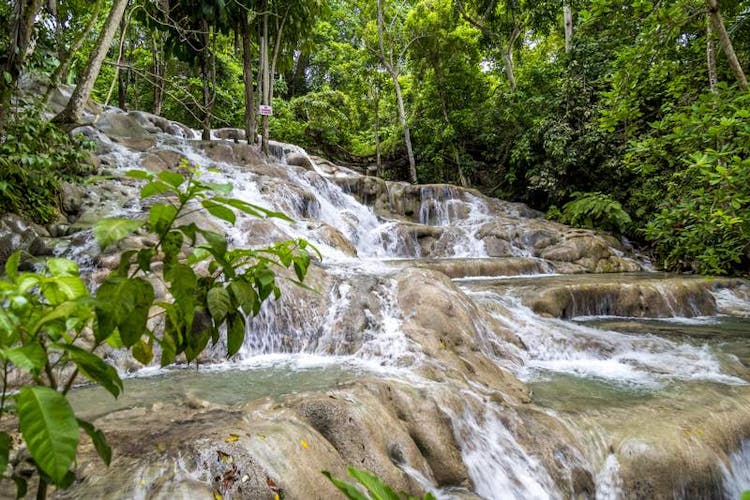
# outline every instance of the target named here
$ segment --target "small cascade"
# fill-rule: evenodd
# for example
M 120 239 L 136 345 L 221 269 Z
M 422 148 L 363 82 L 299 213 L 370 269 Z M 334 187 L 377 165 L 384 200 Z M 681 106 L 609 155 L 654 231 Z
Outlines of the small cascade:
M 517 334 L 528 348 L 520 353 L 526 360 L 524 378 L 537 376 L 539 370 L 604 379 L 616 383 L 622 383 L 657 388 L 670 379 L 693 380 L 710 380 L 727 384 L 747 384 L 744 380 L 725 373 L 719 360 L 707 346 L 695 346 L 650 335 L 631 335 L 590 327 L 583 324 L 551 318 L 541 317 L 522 304 L 519 298 L 511 294 L 503 295 L 486 291 L 477 292 L 464 288 L 473 300 L 489 310 L 499 322 Z
M 750 439 L 743 439 L 738 449 L 729 455 L 727 464 L 720 462 L 720 467 L 722 471 L 724 495 L 728 499 L 739 499 L 743 492 L 750 490 Z
M 419 210 L 419 223 L 424 225 L 443 226 L 447 226 L 461 217 L 461 208 L 463 204 L 459 198 L 457 190 L 451 186 L 423 186 L 420 190 L 421 202 Z
M 620 465 L 615 454 L 610 454 L 607 458 L 603 467 L 596 478 L 596 500 L 618 500 L 623 497 L 623 483 L 620 474 Z
M 479 415 L 474 411 L 467 409 L 461 415 L 451 415 L 456 435 L 462 450 L 463 458 L 475 487 L 476 493 L 485 498 L 549 499 L 558 497 L 557 488 L 539 460 L 528 454 L 503 423 L 495 409 L 489 408 Z

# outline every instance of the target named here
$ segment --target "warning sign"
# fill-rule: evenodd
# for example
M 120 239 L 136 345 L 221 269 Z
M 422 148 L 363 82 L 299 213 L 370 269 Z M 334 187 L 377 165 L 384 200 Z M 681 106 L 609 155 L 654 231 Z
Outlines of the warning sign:
M 259 108 L 259 114 L 262 116 L 272 116 L 272 106 L 266 105 L 260 105 Z

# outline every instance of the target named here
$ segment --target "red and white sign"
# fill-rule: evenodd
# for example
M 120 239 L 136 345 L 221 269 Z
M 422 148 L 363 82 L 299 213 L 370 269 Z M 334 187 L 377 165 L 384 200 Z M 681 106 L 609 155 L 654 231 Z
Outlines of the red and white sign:
M 266 105 L 260 105 L 259 108 L 259 114 L 262 116 L 272 116 L 272 106 Z

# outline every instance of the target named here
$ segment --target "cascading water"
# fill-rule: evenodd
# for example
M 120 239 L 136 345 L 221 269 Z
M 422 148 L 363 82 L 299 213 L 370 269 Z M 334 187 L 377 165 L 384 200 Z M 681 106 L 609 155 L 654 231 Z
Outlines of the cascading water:
M 234 227 L 224 226 L 233 246 L 254 246 L 291 237 L 310 239 L 323 253 L 322 266 L 309 277 L 318 294 L 308 295 L 288 286 L 279 302 L 264 304 L 258 316 L 248 323 L 245 343 L 234 363 L 221 365 L 227 371 L 266 357 L 271 363 L 309 360 L 310 364 L 330 364 L 401 381 L 445 403 L 445 412 L 471 482 L 464 486 L 484 498 L 564 498 L 580 491 L 604 499 L 627 497 L 626 464 L 617 453 L 613 432 L 598 423 L 599 404 L 621 405 L 606 399 L 610 393 L 631 401 L 661 397 L 660 392 L 710 384 L 728 391 L 742 390 L 750 377 L 740 342 L 728 354 L 722 351 L 724 344 L 695 334 L 690 328 L 703 328 L 715 319 L 701 317 L 703 301 L 687 305 L 695 318 L 679 318 L 679 306 L 666 311 L 658 324 L 644 319 L 636 325 L 633 318 L 549 316 L 528 305 L 527 298 L 541 296 L 550 280 L 577 280 L 550 274 L 570 263 L 541 258 L 543 246 L 556 244 L 573 253 L 585 235 L 575 232 L 558 237 L 544 222 L 535 222 L 526 235 L 519 225 L 524 211 L 514 206 L 498 207 L 478 195 L 449 186 L 422 186 L 410 222 L 404 217 L 386 217 L 359 201 L 307 156 L 313 170 L 284 165 L 281 156 L 291 152 L 306 155 L 302 149 L 278 146 L 281 165 L 246 168 L 212 158 L 196 143 L 162 133 L 156 137 L 156 149 L 173 152 L 198 166 L 207 181 L 233 183 L 233 197 L 290 215 L 296 222 L 259 221 L 242 216 Z M 444 309 L 424 315 L 425 336 L 405 325 L 417 315 L 415 308 L 430 306 L 426 298 L 409 309 L 401 302 L 403 268 L 384 262 L 390 259 L 429 257 L 444 259 L 488 258 L 490 239 L 509 256 L 526 258 L 527 272 L 547 274 L 522 280 L 455 276 L 456 287 L 441 285 L 440 291 L 451 297 Z M 509 370 L 535 388 L 529 401 L 579 439 L 580 453 L 588 457 L 588 480 L 562 479 L 553 459 L 517 436 L 517 428 L 506 425 L 516 396 L 499 396 L 490 402 L 486 395 L 502 392 L 490 386 L 493 376 L 477 382 L 483 370 Z M 750 307 L 746 291 L 742 286 L 708 291 L 720 318 L 731 318 L 739 332 L 747 325 Z M 748 486 L 747 475 L 750 445 L 746 439 L 723 465 L 725 495 L 729 498 Z M 101 154 L 113 173 L 139 167 L 145 154 L 101 138 L 107 152 Z M 433 318 L 460 318 L 459 298 L 475 305 L 482 314 L 471 313 L 460 327 L 470 330 L 471 345 L 462 351 L 466 338 L 450 337 Z M 591 390 L 591 414 L 566 416 L 567 408 L 552 394 L 556 388 L 571 386 L 571 395 Z M 576 303 L 575 311 L 610 311 L 622 306 L 623 298 L 612 296 L 591 306 Z M 669 282 L 651 288 L 667 305 L 683 302 Z M 414 463 L 400 464 L 420 484 L 428 486 L 433 479 Z M 598 425 L 595 445 L 586 445 L 588 417 Z M 447 386 L 462 396 L 457 404 L 444 397 Z M 621 258 L 622 249 L 598 250 L 599 254 Z M 142 209 L 136 203 L 116 214 L 133 215 Z M 450 490 L 431 485 L 442 497 L 451 498 Z M 518 337 L 513 344 L 496 326 Z M 137 186 L 121 184 L 135 198 Z M 586 264 L 585 257 L 575 257 L 578 267 Z M 429 268 L 430 260 L 413 262 Z M 634 285 L 630 295 L 644 293 Z M 609 280 L 625 288 L 617 276 Z

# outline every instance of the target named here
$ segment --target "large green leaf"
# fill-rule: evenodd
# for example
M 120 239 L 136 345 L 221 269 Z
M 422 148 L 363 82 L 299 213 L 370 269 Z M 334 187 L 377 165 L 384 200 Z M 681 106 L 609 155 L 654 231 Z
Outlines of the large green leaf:
M 24 387 L 16 394 L 17 407 L 20 430 L 31 454 L 39 468 L 43 471 L 58 485 L 63 482 L 75 458 L 79 437 L 78 424 L 70 404 L 63 395 L 47 387 L 32 386 L 34 387 Z
M 145 199 L 149 197 L 164 193 L 168 191 L 172 191 L 174 189 L 170 185 L 160 181 L 154 181 L 145 185 L 142 189 L 140 193 L 141 199 Z
M 115 397 L 119 396 L 123 389 L 123 383 L 115 369 L 98 356 L 73 345 L 67 344 L 55 344 L 55 347 L 65 351 L 81 372 L 85 376 L 92 381 L 99 384 Z
M 124 347 L 129 347 L 137 342 L 146 329 L 149 311 L 154 299 L 154 293 L 152 285 L 148 281 L 138 278 L 118 278 L 107 279 L 97 290 L 96 296 L 97 300 L 96 312 L 97 316 L 97 328 L 95 332 L 97 340 L 104 340 L 117 328 Z
M 149 214 L 149 224 L 152 231 L 158 234 L 162 234 L 167 230 L 174 220 L 177 214 L 177 208 L 170 204 L 156 204 L 151 207 Z
M 179 187 L 180 185 L 184 183 L 186 179 L 178 173 L 165 170 L 158 174 L 158 178 L 162 181 L 170 185 L 175 188 Z
M 138 220 L 117 218 L 105 218 L 95 224 L 93 230 L 95 238 L 100 247 L 104 249 L 117 242 L 140 228 L 144 223 Z
M 370 494 L 373 500 L 400 500 L 400 497 L 386 484 L 379 478 L 368 471 L 351 467 L 346 470 L 348 470 L 349 475 L 353 477 L 363 485 L 364 485 Z
M 79 267 L 74 261 L 62 258 L 49 258 L 46 263 L 50 273 L 54 276 L 79 276 Z
M 225 288 L 219 286 L 210 289 L 207 294 L 207 300 L 209 311 L 214 321 L 217 326 L 222 323 L 231 308 L 231 299 L 229 293 Z
M 21 251 L 16 251 L 9 257 L 5 264 L 5 271 L 7 276 L 13 280 L 15 280 L 18 274 L 18 268 L 20 263 Z
M 47 361 L 47 356 L 45 351 L 40 344 L 32 343 L 26 345 L 12 348 L 3 352 L 4 357 L 13 363 L 19 369 L 37 374 L 43 369 Z
M 67 301 L 71 301 L 88 295 L 88 290 L 82 279 L 77 276 L 58 276 L 60 277 L 44 278 L 41 286 L 42 292 L 51 304 L 57 305 Z
M 225 206 L 215 202 L 211 200 L 203 200 L 202 203 L 203 207 L 213 216 L 233 224 L 236 222 L 236 217 L 233 211 Z
M 107 442 L 103 432 L 90 423 L 81 419 L 76 419 L 79 425 L 87 434 L 91 439 L 97 452 L 104 463 L 108 466 L 110 465 L 112 454 L 112 450 Z
M 245 319 L 240 313 L 234 313 L 228 317 L 227 340 L 227 346 L 228 356 L 232 356 L 237 353 L 243 344 L 245 336 Z
M 370 500 L 369 497 L 364 494 L 357 489 L 355 485 L 352 484 L 339 479 L 335 477 L 328 471 L 322 471 L 323 475 L 324 475 L 350 500 Z

